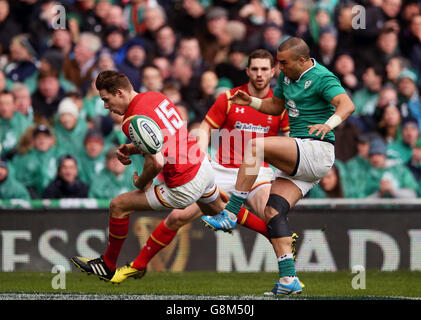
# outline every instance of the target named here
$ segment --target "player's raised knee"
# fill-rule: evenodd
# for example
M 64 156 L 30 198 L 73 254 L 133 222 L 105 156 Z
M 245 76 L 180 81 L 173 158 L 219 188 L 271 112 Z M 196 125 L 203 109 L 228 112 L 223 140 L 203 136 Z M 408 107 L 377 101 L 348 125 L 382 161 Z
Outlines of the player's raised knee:
M 167 227 L 174 230 L 181 228 L 185 223 L 184 219 L 183 218 L 183 212 L 182 210 L 178 210 L 176 209 L 171 212 L 167 218 L 166 223 Z
M 118 197 L 113 198 L 110 203 L 110 216 L 114 218 L 122 218 L 125 216 L 125 212 L 123 209 L 123 201 L 122 201 L 120 196 L 116 196 Z
M 290 229 L 288 224 L 288 220 L 287 216 L 290 209 L 290 205 L 286 199 L 276 194 L 270 194 L 265 211 L 265 214 L 269 214 L 266 217 L 268 221 L 267 225 L 269 234 L 271 238 L 280 238 L 291 237 L 292 233 Z

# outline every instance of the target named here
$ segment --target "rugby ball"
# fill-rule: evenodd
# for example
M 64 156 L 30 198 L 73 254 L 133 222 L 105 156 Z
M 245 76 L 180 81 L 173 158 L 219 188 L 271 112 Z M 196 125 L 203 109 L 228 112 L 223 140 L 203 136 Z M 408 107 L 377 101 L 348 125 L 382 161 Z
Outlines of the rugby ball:
M 129 129 L 128 127 L 129 135 L 131 140 L 139 149 L 148 154 L 155 154 L 159 152 L 162 148 L 164 141 L 163 133 L 157 123 L 152 119 L 146 116 L 142 115 L 136 115 L 130 120 Z

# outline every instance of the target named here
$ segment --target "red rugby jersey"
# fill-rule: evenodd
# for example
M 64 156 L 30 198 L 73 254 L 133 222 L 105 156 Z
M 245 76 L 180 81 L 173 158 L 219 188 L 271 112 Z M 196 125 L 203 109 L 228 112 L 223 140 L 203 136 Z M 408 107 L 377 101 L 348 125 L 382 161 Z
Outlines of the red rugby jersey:
M 137 94 L 130 103 L 124 116 L 122 130 L 130 140 L 128 129 L 132 117 L 136 115 L 144 115 L 152 119 L 158 124 L 162 131 L 164 136 L 164 144 L 161 151 L 165 161 L 163 171 L 164 180 L 167 185 L 172 188 L 185 184 L 194 178 L 198 170 L 205 155 L 200 150 L 195 137 L 190 135 L 182 119 L 175 106 L 169 100 L 166 96 L 158 92 L 153 92 L 150 91 Z
M 228 101 L 228 97 L 232 96 L 237 90 L 241 90 L 249 94 L 248 89 L 248 85 L 244 84 L 220 95 L 208 112 L 205 119 L 213 129 L 220 129 L 220 135 L 219 148 L 216 157 L 217 162 L 225 167 L 234 168 L 240 167 L 244 154 L 244 150 L 248 142 L 251 138 L 272 136 L 277 136 L 280 130 L 284 132 L 289 131 L 289 120 L 285 110 L 281 115 L 277 116 L 264 114 L 248 106 L 244 106 L 233 104 Z M 270 89 L 268 93 L 264 98 L 272 97 L 273 91 Z

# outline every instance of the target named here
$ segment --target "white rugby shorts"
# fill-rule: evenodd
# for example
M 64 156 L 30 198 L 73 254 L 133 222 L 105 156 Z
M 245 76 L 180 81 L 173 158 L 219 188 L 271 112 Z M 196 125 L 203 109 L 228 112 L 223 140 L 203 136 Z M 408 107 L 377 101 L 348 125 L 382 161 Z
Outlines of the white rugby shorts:
M 177 208 L 178 209 L 183 209 L 196 202 L 197 201 L 205 203 L 209 203 L 217 199 L 219 191 L 215 183 L 215 176 L 210 163 L 207 157 L 205 157 L 202 162 L 200 167 L 195 177 L 191 180 L 183 185 L 173 188 L 168 187 L 165 183 L 153 186 L 150 187 L 146 192 L 146 197 L 148 202 L 152 209 L 157 210 Z
M 275 178 L 284 178 L 291 181 L 301 190 L 303 197 L 306 195 L 309 190 L 319 183 L 320 179 L 326 175 L 333 165 L 335 160 L 335 156 L 334 145 L 328 142 L 318 140 L 294 138 L 297 144 L 299 152 L 298 166 L 295 174 L 291 176 L 280 170 L 276 169 L 274 174 Z
M 225 167 L 214 161 L 210 161 L 215 174 L 215 182 L 219 189 L 222 196 L 227 200 L 231 197 L 233 191 L 234 191 L 238 173 L 239 168 L 229 168 Z M 248 195 L 248 199 L 251 199 L 257 192 L 260 188 L 266 185 L 270 185 L 272 180 L 274 179 L 274 171 L 269 167 L 261 167 L 257 178 L 253 186 Z

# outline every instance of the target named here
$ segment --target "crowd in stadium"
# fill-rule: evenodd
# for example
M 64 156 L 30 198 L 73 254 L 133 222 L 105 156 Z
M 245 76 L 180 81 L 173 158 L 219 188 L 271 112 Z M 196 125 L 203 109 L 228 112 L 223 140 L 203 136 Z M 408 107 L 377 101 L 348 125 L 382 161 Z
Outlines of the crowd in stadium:
M 281 42 L 291 36 L 302 37 L 311 48 L 313 58 L 337 75 L 355 104 L 356 112 L 335 130 L 336 165 L 307 196 L 314 198 L 391 198 L 415 198 L 421 196 L 421 99 L 419 95 L 421 68 L 421 3 L 415 0 L 317 0 L 60 0 L 0 0 L 0 199 L 81 198 L 112 198 L 121 193 L 133 189 L 132 176 L 134 170 L 142 170 L 142 156 L 128 167 L 121 164 L 115 154 L 115 147 L 127 141 L 121 129 L 122 117 L 107 112 L 93 82 L 101 70 L 119 70 L 127 75 L 136 91 L 161 91 L 176 105 L 190 129 L 201 122 L 218 95 L 248 81 L 245 70 L 248 53 L 257 48 L 268 49 L 276 58 L 276 50 Z

